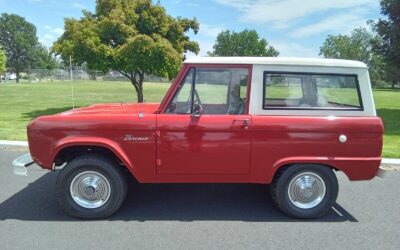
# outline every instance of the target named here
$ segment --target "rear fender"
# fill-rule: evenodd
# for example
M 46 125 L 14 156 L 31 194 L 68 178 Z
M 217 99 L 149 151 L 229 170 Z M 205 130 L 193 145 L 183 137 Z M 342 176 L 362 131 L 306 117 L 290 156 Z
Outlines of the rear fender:
M 375 177 L 377 172 L 378 172 L 381 161 L 381 157 L 287 157 L 289 158 L 284 158 L 276 162 L 272 168 L 272 172 L 267 181 L 269 183 L 272 181 L 273 177 L 277 171 L 283 167 L 294 164 L 315 164 L 324 165 L 332 168 L 333 169 L 341 171 L 345 173 L 349 180 L 369 180 Z

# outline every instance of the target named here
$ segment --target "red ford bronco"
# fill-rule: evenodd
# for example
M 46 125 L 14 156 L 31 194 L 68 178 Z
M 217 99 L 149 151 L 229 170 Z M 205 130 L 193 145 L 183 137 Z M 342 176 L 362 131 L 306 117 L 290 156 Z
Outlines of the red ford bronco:
M 188 59 L 161 103 L 127 104 L 100 104 L 35 119 L 28 126 L 29 154 L 14 160 L 14 173 L 25 175 L 27 166 L 35 163 L 45 169 L 54 170 L 61 168 L 55 187 L 60 205 L 68 215 L 83 218 L 105 218 L 116 212 L 122 204 L 127 194 L 126 173 L 130 173 L 141 183 L 256 183 L 269 184 L 273 202 L 287 215 L 298 218 L 314 218 L 322 216 L 330 210 L 338 195 L 338 184 L 335 171 L 343 171 L 350 180 L 370 180 L 379 173 L 383 138 L 383 123 L 376 114 L 367 67 L 363 63 L 352 61 L 319 59 L 257 58 L 227 58 L 210 57 Z

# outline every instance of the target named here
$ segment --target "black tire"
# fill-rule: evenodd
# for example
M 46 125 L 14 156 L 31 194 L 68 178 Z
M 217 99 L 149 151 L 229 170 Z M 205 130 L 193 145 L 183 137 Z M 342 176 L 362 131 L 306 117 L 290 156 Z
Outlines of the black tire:
M 100 155 L 92 154 L 88 154 L 86 155 L 78 156 L 72 160 L 62 169 L 57 178 L 56 185 L 57 199 L 64 212 L 73 217 L 88 219 L 100 219 L 109 217 L 117 211 L 125 200 L 127 193 L 127 182 L 122 170 L 123 170 L 114 160 Z M 101 183 L 103 188 L 95 188 L 92 186 L 86 187 L 85 191 L 79 191 L 78 194 L 88 195 L 97 193 L 104 194 L 109 194 L 103 199 L 98 199 L 99 204 L 94 205 L 97 207 L 85 207 L 84 205 L 80 205 L 79 202 L 83 202 L 90 201 L 90 197 L 86 199 L 80 195 L 77 196 L 83 199 L 78 202 L 76 199 L 77 195 L 73 198 L 71 193 L 76 193 L 71 190 L 71 182 L 78 183 L 80 176 L 89 176 L 86 180 L 92 176 L 99 177 L 102 181 Z M 79 186 L 80 185 L 75 185 L 77 191 Z M 104 190 L 109 190 L 109 192 L 105 192 Z
M 321 165 L 304 164 L 296 164 L 287 167 L 276 174 L 270 189 L 272 198 L 276 206 L 286 214 L 292 217 L 300 219 L 312 219 L 321 217 L 328 213 L 336 201 L 338 193 L 338 182 L 335 174 L 329 167 Z M 309 180 L 311 175 L 313 179 L 314 177 L 313 186 L 319 186 L 310 192 L 325 194 L 318 199 L 313 197 L 303 203 L 301 199 L 297 200 L 292 197 L 299 197 L 299 192 L 289 192 L 289 185 L 294 190 L 298 191 L 299 190 L 292 187 L 301 187 L 298 185 L 296 186 L 296 182 L 291 183 L 293 179 L 300 180 Z M 326 190 L 324 192 L 320 190 Z

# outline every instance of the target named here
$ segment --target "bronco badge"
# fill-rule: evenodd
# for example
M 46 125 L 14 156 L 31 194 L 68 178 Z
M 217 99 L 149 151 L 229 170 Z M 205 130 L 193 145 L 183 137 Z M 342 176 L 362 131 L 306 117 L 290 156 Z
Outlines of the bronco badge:
M 149 137 L 135 137 L 132 135 L 128 135 L 130 134 L 126 135 L 125 134 L 124 141 L 146 141 L 150 139 Z

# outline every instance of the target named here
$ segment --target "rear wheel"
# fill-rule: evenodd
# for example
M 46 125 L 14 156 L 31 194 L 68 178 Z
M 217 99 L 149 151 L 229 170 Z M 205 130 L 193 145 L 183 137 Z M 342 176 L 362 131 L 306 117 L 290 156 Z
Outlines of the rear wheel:
M 126 197 L 127 191 L 127 186 L 126 179 L 121 168 L 117 164 L 114 160 L 98 155 L 84 155 L 73 159 L 61 170 L 56 183 L 57 197 L 60 205 L 66 213 L 74 217 L 92 219 L 105 218 L 115 213 L 122 204 Z
M 335 202 L 338 194 L 338 184 L 336 176 L 331 169 L 325 166 L 317 165 L 305 165 L 295 164 L 277 173 L 277 176 L 275 177 L 271 187 L 271 194 L 274 202 L 283 212 L 292 217 L 304 219 L 317 218 L 322 216 L 329 212 L 332 206 Z

